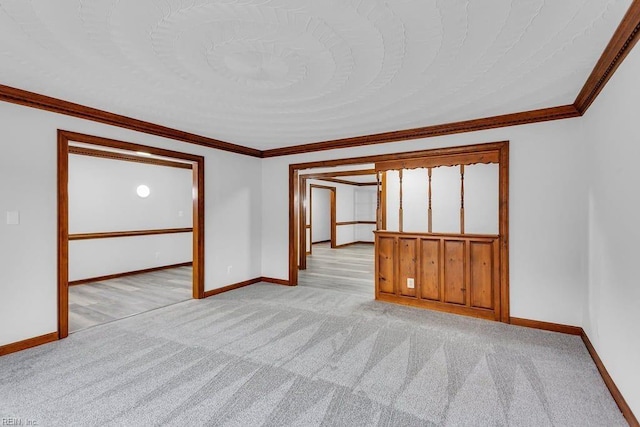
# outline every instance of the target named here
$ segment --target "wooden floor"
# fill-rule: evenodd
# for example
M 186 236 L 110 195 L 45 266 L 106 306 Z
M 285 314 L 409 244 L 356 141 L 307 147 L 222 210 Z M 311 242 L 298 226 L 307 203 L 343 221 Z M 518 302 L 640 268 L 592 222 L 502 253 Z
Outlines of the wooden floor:
M 119 319 L 191 299 L 192 295 L 192 266 L 186 266 L 130 276 L 104 281 L 69 287 L 69 331 L 73 332 L 93 326 Z
M 365 295 L 374 298 L 374 244 L 356 244 L 332 250 L 329 243 L 319 243 L 313 245 L 312 255 L 307 255 L 307 270 L 299 270 L 299 285 L 326 289 L 337 290 L 357 295 Z

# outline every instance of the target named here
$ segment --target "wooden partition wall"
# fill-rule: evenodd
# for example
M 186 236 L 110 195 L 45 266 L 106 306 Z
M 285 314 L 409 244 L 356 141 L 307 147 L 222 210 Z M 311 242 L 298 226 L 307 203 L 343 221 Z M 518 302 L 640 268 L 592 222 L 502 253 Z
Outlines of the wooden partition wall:
M 378 229 L 375 233 L 375 297 L 379 300 L 432 309 L 509 323 L 508 272 L 508 143 L 468 146 L 466 151 L 448 154 L 440 149 L 436 154 L 419 158 L 392 160 L 376 163 L 376 169 L 381 187 L 378 192 Z M 499 163 L 499 234 L 465 234 L 464 178 L 465 166 L 480 163 Z M 460 233 L 432 233 L 431 170 L 441 166 L 457 166 L 460 171 Z M 405 232 L 403 225 L 403 169 L 427 168 L 428 190 L 428 206 L 425 213 L 428 233 Z M 398 231 L 387 231 L 385 209 L 386 194 L 385 187 L 386 171 L 398 170 L 399 193 Z
M 500 269 L 499 236 L 472 235 L 386 232 L 380 230 L 376 235 L 376 299 L 495 320 L 500 320 Z M 413 288 L 408 284 L 413 279 Z
M 301 170 L 351 165 L 375 164 L 378 190 L 375 247 L 375 296 L 378 300 L 462 314 L 509 323 L 508 198 L 508 141 L 408 152 L 294 164 L 289 165 L 289 285 L 296 286 L 298 279 L 298 267 L 304 268 L 304 255 L 298 264 L 300 248 L 305 248 L 305 224 L 300 222 L 300 217 L 305 218 L 305 188 L 299 181 L 307 175 L 298 175 Z M 432 232 L 432 207 L 430 199 L 424 214 L 428 232 L 424 233 L 406 232 L 403 223 L 403 202 L 399 203 L 398 231 L 387 231 L 388 187 L 387 171 L 426 168 L 427 192 L 431 192 L 431 170 L 440 166 L 458 166 L 461 174 L 460 187 L 460 214 L 454 213 L 460 220 L 460 233 L 446 234 Z M 498 189 L 498 234 L 484 235 L 465 233 L 464 179 L 465 165 L 498 163 L 499 176 Z M 413 279 L 412 288 L 407 279 Z

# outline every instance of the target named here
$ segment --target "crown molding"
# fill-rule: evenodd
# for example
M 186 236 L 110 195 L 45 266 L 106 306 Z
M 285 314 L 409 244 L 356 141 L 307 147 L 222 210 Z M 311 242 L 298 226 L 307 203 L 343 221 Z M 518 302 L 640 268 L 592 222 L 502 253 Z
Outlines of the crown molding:
M 127 129 L 189 143 L 255 157 L 261 157 L 261 151 L 259 150 L 178 130 L 148 122 L 90 107 L 8 86 L 0 84 L 0 101 L 17 104 L 102 123 Z
M 594 101 L 620 65 L 638 41 L 640 30 L 640 0 L 634 0 L 615 32 L 612 38 L 601 56 L 595 66 L 582 89 L 573 104 L 582 116 Z
M 388 132 L 370 135 L 319 142 L 280 148 L 263 151 L 263 158 L 299 154 L 327 150 L 401 141 L 469 132 L 532 123 L 577 117 L 581 115 L 574 105 L 567 105 L 554 107 L 477 119 L 397 131 Z

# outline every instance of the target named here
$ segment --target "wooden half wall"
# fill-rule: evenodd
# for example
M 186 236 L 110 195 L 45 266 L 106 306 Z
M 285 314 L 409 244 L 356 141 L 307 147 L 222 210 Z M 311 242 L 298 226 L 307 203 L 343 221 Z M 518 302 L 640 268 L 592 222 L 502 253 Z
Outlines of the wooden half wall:
M 398 198 L 398 231 L 381 229 L 387 221 L 380 207 L 386 204 L 388 195 L 387 190 L 378 192 L 378 229 L 375 233 L 375 295 L 377 300 L 431 309 L 509 323 L 508 234 L 508 142 L 501 142 L 425 152 L 423 156 L 387 159 L 375 163 L 376 168 L 382 175 L 385 190 L 384 178 L 386 171 L 397 170 L 399 179 Z M 464 223 L 465 213 L 464 168 L 468 165 L 483 164 L 498 163 L 498 234 L 466 234 Z M 460 166 L 460 233 L 433 233 L 431 229 L 431 168 L 443 166 Z M 428 169 L 428 200 L 425 213 L 428 220 L 428 232 L 404 231 L 403 222 L 403 171 L 418 168 Z
M 493 320 L 501 320 L 499 252 L 499 237 L 494 235 L 476 235 L 407 233 L 376 231 L 376 299 L 391 302 Z

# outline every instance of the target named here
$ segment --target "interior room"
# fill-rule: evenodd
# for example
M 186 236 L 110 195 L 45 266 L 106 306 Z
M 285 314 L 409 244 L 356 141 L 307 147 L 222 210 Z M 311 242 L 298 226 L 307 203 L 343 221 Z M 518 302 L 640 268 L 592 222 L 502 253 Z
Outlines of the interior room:
M 193 196 L 192 192 L 193 172 L 191 163 L 155 157 L 148 153 L 128 151 L 76 143 L 69 146 L 68 206 L 69 244 L 69 331 L 72 332 L 187 300 L 192 297 Z
M 637 426 L 640 409 L 640 333 L 640 291 L 636 275 L 639 140 L 636 126 L 640 93 L 640 0 L 483 2 L 378 0 L 356 2 L 242 1 L 59 2 L 0 0 L 0 419 L 11 425 L 496 425 Z M 121 294 L 104 297 L 119 316 L 86 312 L 103 291 L 77 297 L 74 293 L 104 287 L 116 274 L 116 289 L 132 291 L 134 274 L 170 280 L 181 297 L 168 301 L 145 288 L 143 297 L 128 305 Z M 128 160 L 89 156 L 87 150 L 108 151 Z M 117 186 L 113 200 L 98 195 L 97 187 Z M 180 200 L 174 204 L 162 195 L 175 184 Z M 135 175 L 144 168 L 159 175 Z M 107 161 L 120 169 L 100 169 Z

